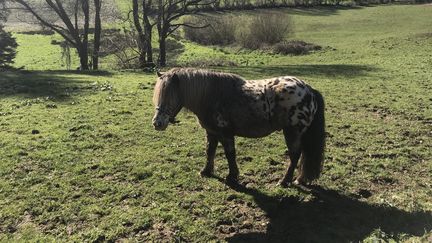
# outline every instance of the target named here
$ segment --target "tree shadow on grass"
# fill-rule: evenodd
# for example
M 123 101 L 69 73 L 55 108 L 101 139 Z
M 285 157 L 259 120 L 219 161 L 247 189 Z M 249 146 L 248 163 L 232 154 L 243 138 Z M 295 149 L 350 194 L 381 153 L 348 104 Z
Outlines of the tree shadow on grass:
M 299 7 L 289 8 L 288 13 L 293 15 L 314 16 L 329 16 L 339 14 L 340 11 L 347 10 L 361 9 L 364 7 L 362 6 L 315 6 L 313 7 Z
M 254 15 L 258 12 L 267 12 L 271 13 L 278 12 L 286 12 L 291 15 L 315 16 L 329 16 L 339 14 L 340 11 L 346 10 L 350 10 L 361 9 L 365 7 L 371 7 L 375 5 L 357 6 L 352 6 L 330 5 L 325 6 L 303 6 L 281 7 L 264 7 L 254 8 L 247 10 L 245 10 L 241 13 L 246 14 Z M 231 12 L 235 14 L 237 10 L 234 9 L 230 10 L 225 10 L 217 12 L 212 12 L 212 14 L 223 14 L 227 12 Z
M 8 71 L 0 73 L 0 99 L 3 98 L 12 96 L 26 98 L 44 98 L 48 97 L 56 101 L 66 101 L 71 99 L 74 94 L 81 93 L 92 88 L 84 75 L 107 76 L 112 75 L 108 72 L 100 71 L 94 72 L 62 71 Z M 83 75 L 82 78 L 76 75 Z
M 244 66 L 217 68 L 226 72 L 241 73 L 245 78 L 252 79 L 257 79 L 265 77 L 270 77 L 290 75 L 302 77 L 316 77 L 320 78 L 324 77 L 329 78 L 333 77 L 352 78 L 364 76 L 369 76 L 373 73 L 378 71 L 379 69 L 375 67 L 367 65 L 339 64 L 326 64 L 328 65 L 320 64 L 303 64 L 299 65 L 289 65 L 267 66 Z
M 432 212 L 407 212 L 394 207 L 368 204 L 340 194 L 335 191 L 315 186 L 307 189 L 315 198 L 310 201 L 302 201 L 296 197 L 280 197 L 267 195 L 258 190 L 247 188 L 241 185 L 229 186 L 236 191 L 250 195 L 260 208 L 266 213 L 270 220 L 265 232 L 240 232 L 226 239 L 229 242 L 359 242 L 371 235 L 375 230 L 380 230 L 387 235 L 407 234 L 414 236 L 421 236 L 432 229 Z

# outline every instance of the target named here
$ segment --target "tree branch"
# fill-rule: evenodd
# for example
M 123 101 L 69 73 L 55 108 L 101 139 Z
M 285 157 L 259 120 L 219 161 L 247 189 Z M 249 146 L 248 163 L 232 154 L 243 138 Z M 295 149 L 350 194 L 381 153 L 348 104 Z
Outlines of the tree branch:
M 57 25 L 51 24 L 40 16 L 40 15 L 33 10 L 31 6 L 28 5 L 25 1 L 21 0 L 13 0 L 14 2 L 19 4 L 22 6 L 36 18 L 41 24 L 46 26 L 53 30 L 54 31 L 59 34 L 68 42 L 73 46 L 76 47 L 76 43 L 64 33 L 61 31 L 65 29 L 63 28 L 59 29 Z

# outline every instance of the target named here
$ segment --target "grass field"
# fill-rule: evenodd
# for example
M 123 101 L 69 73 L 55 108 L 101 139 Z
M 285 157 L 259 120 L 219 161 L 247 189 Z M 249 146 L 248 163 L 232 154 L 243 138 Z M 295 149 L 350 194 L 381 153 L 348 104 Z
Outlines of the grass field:
M 191 113 L 181 112 L 178 118 L 180 122 L 162 133 L 154 131 L 151 125 L 153 110 L 151 99 L 155 75 L 129 71 L 107 71 L 80 73 L 69 71 L 49 71 L 62 68 L 59 59 L 60 52 L 52 49 L 45 37 L 17 35 L 20 46 L 16 66 L 23 66 L 32 71 L 2 72 L 0 78 L 0 241 L 142 241 L 317 242 L 392 242 L 397 241 L 423 242 L 432 241 L 432 71 L 432 7 L 423 5 L 397 5 L 348 9 L 317 8 L 283 10 L 293 15 L 296 26 L 296 38 L 329 47 L 307 56 L 282 56 L 259 53 L 231 53 L 219 48 L 201 47 L 187 42 L 179 63 L 210 57 L 237 61 L 238 66 L 216 68 L 253 79 L 283 75 L 295 75 L 306 80 L 323 94 L 326 100 L 328 140 L 323 175 L 311 188 L 294 187 L 283 189 L 276 186 L 286 167 L 286 149 L 280 131 L 262 139 L 236 139 L 237 154 L 243 187 L 230 188 L 219 179 L 201 178 L 198 173 L 205 162 L 204 133 Z M 222 150 L 218 148 L 216 160 L 216 174 L 223 179 L 229 171 Z

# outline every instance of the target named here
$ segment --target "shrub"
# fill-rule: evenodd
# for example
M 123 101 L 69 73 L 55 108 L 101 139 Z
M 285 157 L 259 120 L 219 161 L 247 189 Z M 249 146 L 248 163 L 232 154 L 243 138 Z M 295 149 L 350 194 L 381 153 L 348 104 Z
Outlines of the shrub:
M 243 46 L 247 48 L 253 49 L 257 49 L 265 45 L 271 45 L 280 42 L 286 38 L 292 32 L 293 28 L 293 24 L 290 16 L 283 13 L 266 13 L 262 14 L 253 16 L 251 20 L 248 28 L 249 32 L 245 35 L 238 36 L 243 39 Z M 249 40 L 244 40 L 245 37 Z
M 194 16 L 190 16 L 185 18 L 184 22 L 191 26 L 204 27 L 202 28 L 194 28 L 188 27 L 184 28 L 184 32 L 185 38 L 194 42 L 205 45 L 225 45 L 234 43 L 235 39 L 235 17 L 227 15 L 220 18 L 213 17 L 209 16 L 200 17 Z
M 13 59 L 15 58 L 16 54 L 16 49 L 18 45 L 17 44 L 15 38 L 13 38 L 11 34 L 3 30 L 3 26 L 1 24 L 0 27 L 0 68 L 10 67 L 9 66 L 14 63 Z
M 321 46 L 297 40 L 294 40 L 290 41 L 283 41 L 276 44 L 272 47 L 273 52 L 277 54 L 285 54 L 300 55 L 307 54 L 311 51 L 320 50 L 322 49 Z
M 20 34 L 33 35 L 53 35 L 56 33 L 52 30 L 48 29 L 43 29 L 41 30 L 24 31 L 19 32 Z
M 186 39 L 205 45 L 225 45 L 235 43 L 245 48 L 252 49 L 256 49 L 271 45 L 280 42 L 285 38 L 289 36 L 293 29 L 293 24 L 290 16 L 283 13 L 268 12 L 259 14 L 251 16 L 245 16 L 239 17 L 231 15 L 226 15 L 218 18 L 210 16 L 200 17 L 187 17 L 183 22 L 193 26 L 208 26 L 204 28 L 184 28 L 184 34 Z

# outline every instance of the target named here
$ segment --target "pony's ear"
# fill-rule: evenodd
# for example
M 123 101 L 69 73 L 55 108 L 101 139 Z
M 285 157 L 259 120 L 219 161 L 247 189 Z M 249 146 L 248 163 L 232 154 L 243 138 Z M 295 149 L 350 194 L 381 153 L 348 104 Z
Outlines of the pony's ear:
M 164 74 L 158 71 L 157 72 L 158 77 L 160 77 Z

